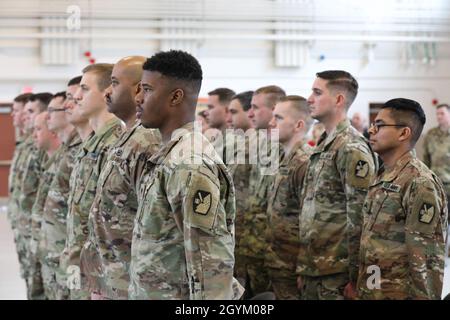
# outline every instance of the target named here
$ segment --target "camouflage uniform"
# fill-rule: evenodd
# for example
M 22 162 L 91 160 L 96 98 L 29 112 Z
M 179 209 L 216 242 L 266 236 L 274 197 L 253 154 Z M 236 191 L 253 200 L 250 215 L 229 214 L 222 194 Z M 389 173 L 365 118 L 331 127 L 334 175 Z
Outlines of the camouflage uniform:
M 20 152 L 15 163 L 14 170 L 16 172 L 10 186 L 11 195 L 10 198 L 10 205 L 11 219 L 14 230 L 14 234 L 17 252 L 20 265 L 20 269 L 21 277 L 26 280 L 28 276 L 26 264 L 27 261 L 26 256 L 26 252 L 25 241 L 20 230 L 19 222 L 20 216 L 20 202 L 22 183 L 24 177 L 24 173 L 26 169 L 27 161 L 31 153 L 34 149 L 34 144 L 31 134 L 20 144 Z
M 106 164 L 100 175 L 95 198 L 90 212 L 88 221 L 89 237 L 81 252 L 81 271 L 86 277 L 90 291 L 99 294 L 106 299 L 127 299 L 129 283 L 129 266 L 131 255 L 131 244 L 133 227 L 138 205 L 136 190 L 139 190 L 137 185 L 148 158 L 157 151 L 161 140 L 159 131 L 145 129 L 138 122 L 134 127 L 125 132 L 109 151 Z
M 364 206 L 364 222 L 361 240 L 360 255 L 360 266 L 358 284 L 359 297 L 363 299 L 441 299 L 444 269 L 445 244 L 447 229 L 447 206 L 445 194 L 440 179 L 411 153 L 406 153 L 397 162 L 393 168 L 380 171 L 377 178 L 370 188 Z M 374 288 L 375 281 L 370 278 L 373 272 L 370 268 L 379 268 L 379 288 Z
M 44 291 L 41 269 L 42 262 L 41 261 L 41 253 L 39 249 L 39 243 L 41 239 L 41 229 L 44 204 L 48 193 L 50 184 L 56 172 L 56 169 L 61 157 L 61 148 L 58 148 L 50 157 L 43 166 L 38 189 L 35 202 L 32 207 L 31 222 L 31 231 L 30 250 L 28 258 L 30 266 L 30 272 L 28 277 L 29 289 L 32 293 L 31 296 L 35 299 L 41 300 L 46 298 Z
M 244 215 L 246 211 L 246 203 L 250 194 L 249 189 L 249 184 L 250 174 L 252 167 L 249 163 L 249 159 L 248 140 L 246 136 L 235 135 L 236 139 L 236 147 L 237 145 L 235 156 L 236 162 L 231 164 L 227 163 L 226 164 L 233 179 L 236 195 L 236 207 L 235 230 L 235 265 L 234 272 L 235 276 L 244 287 L 245 285 L 246 278 L 245 259 L 241 252 L 240 243 L 242 235 L 244 232 Z M 243 160 L 238 158 L 242 155 L 238 155 L 238 153 L 241 148 L 242 143 L 244 146 Z
M 268 290 L 270 283 L 269 277 L 267 269 L 264 265 L 264 259 L 267 252 L 268 244 L 265 236 L 267 225 L 267 209 L 269 193 L 276 175 L 266 173 L 267 167 L 260 162 L 256 164 L 252 164 L 249 177 L 249 195 L 245 207 L 245 212 L 242 221 L 241 233 L 239 245 L 239 251 L 242 265 L 244 265 L 246 280 L 246 294 L 245 298 L 250 298 L 253 296 Z M 270 150 L 273 146 L 269 139 L 265 136 L 259 133 L 258 142 L 259 153 Z M 249 150 L 250 154 L 256 150 Z
M 88 217 L 96 192 L 97 182 L 101 171 L 106 161 L 106 155 L 110 146 L 119 138 L 123 131 L 123 127 L 119 118 L 113 118 L 107 123 L 93 136 L 85 142 L 77 158 L 76 167 L 72 172 L 70 179 L 69 211 L 67 217 L 67 235 L 65 247 L 60 259 L 60 267 L 66 270 L 71 299 L 90 299 L 90 293 L 87 289 L 84 277 L 80 270 L 80 256 L 81 250 L 88 237 Z
M 206 138 L 200 133 L 193 130 L 193 123 L 189 123 L 174 132 L 170 141 L 148 160 L 139 191 L 139 206 L 133 231 L 129 297 L 133 299 L 224 299 L 239 298 L 241 289 L 236 297 L 234 289 L 240 285 L 233 277 L 234 257 L 234 232 L 235 202 L 234 187 L 228 172 L 222 161 Z
M 297 272 L 303 280 L 302 299 L 343 299 L 343 289 L 348 282 L 356 282 L 358 273 L 359 248 L 362 222 L 362 208 L 369 184 L 374 176 L 376 168 L 376 160 L 365 138 L 351 126 L 349 120 L 344 120 L 338 124 L 335 130 L 328 137 L 326 131 L 321 137 L 310 158 L 310 162 L 305 175 L 301 198 L 302 208 L 300 215 L 300 247 L 297 266 Z
M 23 176 L 24 159 L 27 159 L 28 150 L 25 143 L 26 137 L 20 140 L 16 143 L 13 159 L 12 161 L 8 178 L 8 191 L 9 195 L 8 208 L 8 217 L 13 233 L 17 251 L 18 251 L 19 233 L 17 227 L 18 213 L 18 198 L 20 194 L 20 182 Z M 24 271 L 21 264 L 21 276 L 24 277 L 23 271 Z
M 35 298 L 33 289 L 30 285 L 29 279 L 31 270 L 31 262 L 29 259 L 30 255 L 31 233 L 31 220 L 32 208 L 36 199 L 40 180 L 43 170 L 44 163 L 48 160 L 48 156 L 45 151 L 37 149 L 34 145 L 29 147 L 31 148 L 29 155 L 26 160 L 25 167 L 23 174 L 23 179 L 21 183 L 21 192 L 19 200 L 19 213 L 18 228 L 22 242 L 23 257 L 26 261 L 24 263 L 26 269 L 25 273 L 27 282 L 27 295 L 30 300 Z
M 281 300 L 294 299 L 299 299 L 299 293 L 297 287 L 296 262 L 298 254 L 299 238 L 299 229 L 300 195 L 304 176 L 311 151 L 311 147 L 301 141 L 294 146 L 288 155 L 285 156 L 281 163 L 270 193 L 267 212 L 268 216 L 268 226 L 266 234 L 266 240 L 269 245 L 265 260 L 265 265 L 268 269 L 272 289 L 275 294 L 277 299 Z
M 8 207 L 8 211 L 7 216 L 14 233 L 15 233 L 16 223 L 15 219 L 17 214 L 17 208 L 12 198 L 13 192 L 14 192 L 15 182 L 17 180 L 18 170 L 18 164 L 20 163 L 21 159 L 25 154 L 24 143 L 24 139 L 18 139 L 16 143 L 8 177 L 8 194 L 9 198 Z
M 45 294 L 48 299 L 55 300 L 64 300 L 68 299 L 69 295 L 64 274 L 59 268 L 59 260 L 61 253 L 64 249 L 66 237 L 66 218 L 68 210 L 68 201 L 70 189 L 69 184 L 70 175 L 74 167 L 76 155 L 79 153 L 82 141 L 75 129 L 69 137 L 68 141 L 62 144 L 62 153 L 61 158 L 57 166 L 56 173 L 50 184 L 47 198 L 43 209 L 42 240 L 40 243 L 40 250 L 42 254 L 42 275 Z
M 424 139 L 424 162 L 442 181 L 447 198 L 450 198 L 450 130 L 444 131 L 438 127 L 430 130 L 426 135 Z

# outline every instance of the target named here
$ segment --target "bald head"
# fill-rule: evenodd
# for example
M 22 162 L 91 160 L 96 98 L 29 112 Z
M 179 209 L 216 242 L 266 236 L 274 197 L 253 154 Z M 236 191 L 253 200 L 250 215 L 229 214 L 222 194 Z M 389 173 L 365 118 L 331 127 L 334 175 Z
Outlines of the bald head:
M 139 56 L 130 56 L 120 59 L 114 66 L 111 76 L 111 86 L 106 90 L 105 99 L 108 106 L 108 111 L 114 114 L 126 123 L 130 122 L 134 122 L 136 111 L 135 98 L 142 75 L 143 70 L 142 67 L 147 58 Z
M 142 56 L 130 56 L 123 58 L 116 63 L 114 67 L 112 77 L 114 77 L 115 73 L 119 74 L 128 79 L 131 83 L 136 84 L 140 82 L 142 75 L 143 70 L 142 66 L 146 60 L 146 58 Z

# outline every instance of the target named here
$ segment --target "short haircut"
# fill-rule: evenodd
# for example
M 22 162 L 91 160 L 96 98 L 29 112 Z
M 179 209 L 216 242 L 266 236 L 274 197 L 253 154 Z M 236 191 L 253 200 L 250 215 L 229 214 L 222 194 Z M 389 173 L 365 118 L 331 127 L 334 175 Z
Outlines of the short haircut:
M 281 88 L 275 85 L 270 85 L 263 87 L 259 88 L 255 91 L 253 95 L 263 94 L 267 94 L 267 98 L 266 102 L 268 107 L 272 108 L 279 102 L 281 98 L 285 97 L 286 95 L 285 91 Z
M 64 91 L 62 91 L 57 93 L 53 96 L 53 99 L 58 97 L 62 97 L 64 101 L 66 98 L 66 92 Z
M 448 111 L 450 112 L 450 105 L 446 104 L 440 104 L 435 108 L 437 109 L 444 108 L 444 106 L 447 110 Z
M 38 107 L 39 107 L 39 111 L 42 112 L 47 110 L 48 105 L 53 97 L 53 94 L 52 94 L 48 92 L 45 92 L 41 93 L 33 94 L 29 99 L 30 102 L 38 101 L 39 102 Z
M 330 70 L 317 73 L 316 76 L 322 79 L 327 80 L 327 88 L 330 90 L 341 90 L 345 91 L 346 99 L 347 100 L 346 109 L 348 110 L 351 105 L 354 101 L 358 93 L 358 89 L 359 87 L 358 83 L 354 77 L 349 73 L 345 71 L 339 70 Z
M 381 108 L 384 109 L 390 109 L 392 117 L 396 123 L 400 125 L 404 125 L 410 128 L 412 133 L 412 137 L 411 141 L 413 146 L 417 142 L 422 132 L 424 126 L 426 122 L 426 116 L 421 105 L 417 102 L 413 100 L 402 98 L 398 98 L 387 101 Z
M 233 100 L 237 99 L 240 103 L 244 111 L 248 111 L 251 107 L 251 102 L 253 94 L 253 91 L 244 91 L 246 92 L 242 92 L 233 96 L 231 100 Z
M 83 76 L 79 76 L 75 77 L 70 80 L 69 81 L 67 85 L 67 86 L 78 85 L 80 84 L 82 77 Z
M 103 63 L 95 63 L 97 64 L 93 64 L 89 65 L 82 70 L 82 74 L 88 73 L 90 72 L 95 74 L 97 77 L 97 84 L 99 91 L 103 91 L 110 86 L 111 82 L 111 76 L 114 65 L 115 64 Z
M 228 88 L 218 88 L 208 92 L 208 94 L 209 96 L 216 95 L 218 96 L 218 100 L 220 104 L 225 105 L 229 105 L 229 104 L 234 96 L 235 94 L 236 93 L 232 90 Z
M 288 95 L 288 96 L 281 98 L 279 102 L 290 102 L 290 106 L 299 114 L 304 121 L 305 123 L 305 127 L 306 131 L 309 131 L 314 121 L 310 114 L 310 111 L 309 106 L 307 102 L 307 99 L 301 96 L 295 95 Z
M 200 91 L 203 74 L 202 73 L 202 69 L 197 59 L 188 53 L 180 50 L 172 50 L 166 51 L 159 52 L 147 59 L 143 66 L 143 71 L 149 71 L 158 72 L 164 76 L 183 81 L 191 86 L 196 91 L 196 95 Z
M 19 95 L 14 98 L 14 102 L 16 102 L 20 103 L 25 104 L 28 102 L 30 98 L 33 94 L 31 93 L 24 93 Z

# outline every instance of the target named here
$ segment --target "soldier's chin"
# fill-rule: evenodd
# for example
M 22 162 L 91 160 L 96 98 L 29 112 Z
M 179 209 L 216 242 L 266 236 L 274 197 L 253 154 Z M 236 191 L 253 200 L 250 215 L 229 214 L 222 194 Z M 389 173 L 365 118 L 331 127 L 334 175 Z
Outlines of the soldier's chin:
M 150 128 L 155 128 L 154 124 L 149 121 L 147 121 L 144 119 L 141 118 L 143 117 L 138 117 L 140 120 L 141 121 L 141 125 L 145 128 L 149 129 Z

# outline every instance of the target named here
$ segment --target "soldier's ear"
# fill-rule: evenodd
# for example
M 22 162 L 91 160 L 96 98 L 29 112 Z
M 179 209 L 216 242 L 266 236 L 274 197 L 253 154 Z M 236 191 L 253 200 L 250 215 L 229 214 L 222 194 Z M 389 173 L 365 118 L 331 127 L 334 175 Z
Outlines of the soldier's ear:
M 298 120 L 295 126 L 295 131 L 298 132 L 304 129 L 305 128 L 305 124 L 304 120 L 300 120 L 302 119 Z
M 344 94 L 342 93 L 338 93 L 336 96 L 336 105 L 345 109 L 346 98 Z
M 410 139 L 412 135 L 412 132 L 410 128 L 408 127 L 403 127 L 405 128 L 401 128 L 401 133 L 399 137 L 400 142 L 401 141 L 405 141 Z
M 171 100 L 170 102 L 171 106 L 175 106 L 181 104 L 184 98 L 185 94 L 184 90 L 179 88 L 173 91 L 171 95 Z

